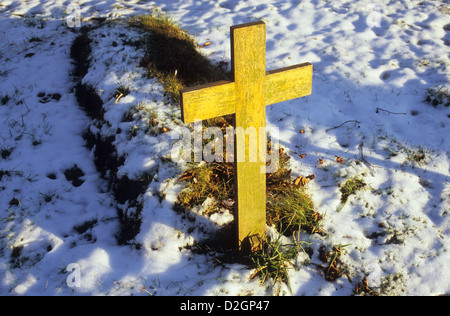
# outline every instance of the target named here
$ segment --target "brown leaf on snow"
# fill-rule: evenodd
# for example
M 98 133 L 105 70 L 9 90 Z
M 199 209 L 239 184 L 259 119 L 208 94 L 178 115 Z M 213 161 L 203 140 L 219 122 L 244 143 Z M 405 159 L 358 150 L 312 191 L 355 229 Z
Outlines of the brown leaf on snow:
M 300 175 L 294 180 L 294 185 L 297 186 L 305 186 L 309 181 L 308 179 Z
M 343 164 L 344 164 L 344 160 L 343 160 L 342 156 L 338 156 L 340 157 L 336 157 L 336 162 Z
M 305 186 L 309 181 L 314 179 L 315 177 L 315 175 L 313 174 L 305 177 L 304 177 L 300 175 L 294 180 L 294 185 L 297 186 Z

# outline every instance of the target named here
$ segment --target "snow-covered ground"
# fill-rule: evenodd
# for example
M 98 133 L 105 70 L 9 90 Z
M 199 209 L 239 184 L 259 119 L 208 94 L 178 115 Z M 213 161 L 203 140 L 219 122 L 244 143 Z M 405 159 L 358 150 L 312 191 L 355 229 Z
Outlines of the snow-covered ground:
M 172 138 L 182 127 L 179 111 L 165 101 L 161 85 L 154 79 L 146 78 L 144 69 L 137 67 L 144 52 L 126 43 L 142 36 L 119 21 L 135 14 L 151 12 L 155 5 L 164 10 L 193 35 L 200 44 L 212 42 L 200 50 L 215 62 L 230 60 L 229 26 L 259 20 L 267 24 L 267 70 L 310 61 L 314 66 L 312 95 L 267 107 L 267 125 L 280 129 L 280 142 L 291 156 L 293 174 L 317 176 L 307 185 L 318 210 L 323 216 L 327 236 L 301 236 L 315 250 L 309 261 L 303 252 L 289 275 L 293 295 L 350 295 L 357 284 L 367 275 L 368 285 L 386 295 L 450 295 L 450 107 L 426 104 L 427 89 L 437 87 L 449 89 L 450 6 L 447 1 L 329 1 L 323 0 L 255 1 L 230 0 L 214 1 L 170 0 L 166 1 L 118 0 L 37 1 L 3 0 L 0 7 L 0 295 L 272 295 L 275 289 L 248 278 L 254 271 L 240 264 L 215 264 L 214 258 L 192 252 L 191 245 L 219 223 L 230 219 L 229 213 L 207 219 L 198 210 L 194 223 L 171 209 L 183 184 L 176 181 L 186 165 L 169 159 L 174 142 Z M 131 245 L 118 245 L 117 236 L 120 227 L 117 209 L 132 213 L 133 205 L 119 205 L 95 166 L 93 150 L 87 149 L 83 133 L 88 129 L 96 135 L 116 135 L 113 143 L 119 156 L 126 157 L 116 175 L 137 179 L 144 174 L 151 175 L 151 182 L 142 198 L 142 227 Z M 89 32 L 92 42 L 91 65 L 83 81 L 93 86 L 104 103 L 104 123 L 95 125 L 78 104 L 73 89 L 75 83 L 70 48 L 80 29 L 68 26 L 77 7 L 82 17 L 81 26 L 97 24 L 92 18 L 120 19 L 114 23 L 105 23 Z M 348 273 L 334 282 L 327 282 L 319 268 L 319 247 L 343 245 L 342 261 Z M 368 184 L 341 209 L 339 184 L 355 174 Z M 145 121 L 144 113 L 154 113 L 163 132 L 149 132 L 140 125 Z M 113 95 L 119 85 L 130 87 L 130 94 L 116 101 Z M 146 109 L 127 120 L 122 118 L 135 108 Z M 291 295 L 284 285 L 280 293 Z M 341 155 L 345 164 L 335 161 Z

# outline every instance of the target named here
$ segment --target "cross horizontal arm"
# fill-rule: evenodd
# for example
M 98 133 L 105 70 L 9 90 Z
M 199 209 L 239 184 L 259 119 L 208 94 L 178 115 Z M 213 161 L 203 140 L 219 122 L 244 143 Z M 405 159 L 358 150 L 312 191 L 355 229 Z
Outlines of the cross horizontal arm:
M 304 63 L 296 65 L 266 72 L 264 86 L 265 106 L 305 96 L 311 94 L 312 78 L 313 66 L 309 63 Z
M 216 117 L 219 117 L 235 113 L 235 82 L 221 81 L 214 83 L 185 89 L 181 91 L 181 104 L 182 118 L 184 123 L 192 123 L 196 120 L 204 120 Z
M 181 104 L 182 118 L 184 123 L 192 123 L 196 120 L 204 120 L 236 113 L 235 112 L 235 83 L 228 81 L 221 81 L 213 83 L 181 90 Z M 297 98 L 311 94 L 312 78 L 313 66 L 309 62 L 266 72 L 263 88 L 264 92 L 265 106 Z

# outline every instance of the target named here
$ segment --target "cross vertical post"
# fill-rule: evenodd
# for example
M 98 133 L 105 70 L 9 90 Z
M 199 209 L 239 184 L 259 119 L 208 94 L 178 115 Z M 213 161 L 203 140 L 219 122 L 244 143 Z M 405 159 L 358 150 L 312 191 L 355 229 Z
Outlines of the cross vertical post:
M 234 114 L 235 141 L 234 146 L 235 196 L 235 218 L 237 234 L 236 239 L 237 246 L 240 250 L 251 251 L 258 249 L 260 240 L 265 237 L 266 223 L 266 154 L 267 146 L 265 126 L 265 106 L 311 94 L 312 78 L 312 66 L 309 62 L 266 72 L 265 67 L 266 43 L 266 31 L 264 22 L 254 22 L 231 27 L 231 62 L 233 81 L 222 81 L 201 86 L 183 89 L 181 93 L 181 109 L 183 122 L 186 123 Z
M 231 63 L 235 85 L 235 126 L 236 130 L 235 143 L 235 194 L 236 212 L 235 217 L 237 233 L 241 248 L 248 250 L 258 246 L 258 237 L 265 237 L 266 217 L 266 187 L 265 158 L 266 144 L 260 153 L 260 144 L 256 143 L 260 141 L 260 134 L 265 127 L 265 100 L 263 91 L 265 74 L 266 38 L 265 24 L 260 22 L 249 24 L 231 27 Z M 256 147 L 256 161 L 250 157 L 250 146 Z M 246 139 L 244 143 L 238 139 L 238 133 L 243 133 Z M 252 137 L 251 133 L 256 134 L 256 138 Z M 239 160 L 245 157 L 243 161 Z

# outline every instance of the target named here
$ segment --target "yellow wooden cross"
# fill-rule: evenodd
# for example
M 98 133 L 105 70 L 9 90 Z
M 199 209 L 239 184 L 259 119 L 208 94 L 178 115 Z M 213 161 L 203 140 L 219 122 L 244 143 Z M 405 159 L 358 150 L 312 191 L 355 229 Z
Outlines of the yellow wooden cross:
M 237 136 L 234 143 L 235 155 L 234 163 L 235 173 L 235 220 L 237 227 L 237 242 L 239 249 L 253 250 L 259 246 L 259 241 L 266 236 L 266 178 L 265 169 L 266 163 L 265 106 L 311 94 L 312 78 L 312 66 L 309 62 L 266 72 L 265 66 L 266 46 L 266 31 L 264 22 L 254 22 L 231 27 L 231 62 L 233 81 L 223 81 L 181 90 L 181 110 L 184 123 L 191 123 L 195 121 L 233 114 L 235 118 L 235 130 L 238 126 L 244 130 L 251 128 L 256 130 L 258 143 L 264 141 L 263 146 L 256 145 L 259 161 L 241 161 L 235 157 L 249 157 L 249 140 L 243 144 Z

